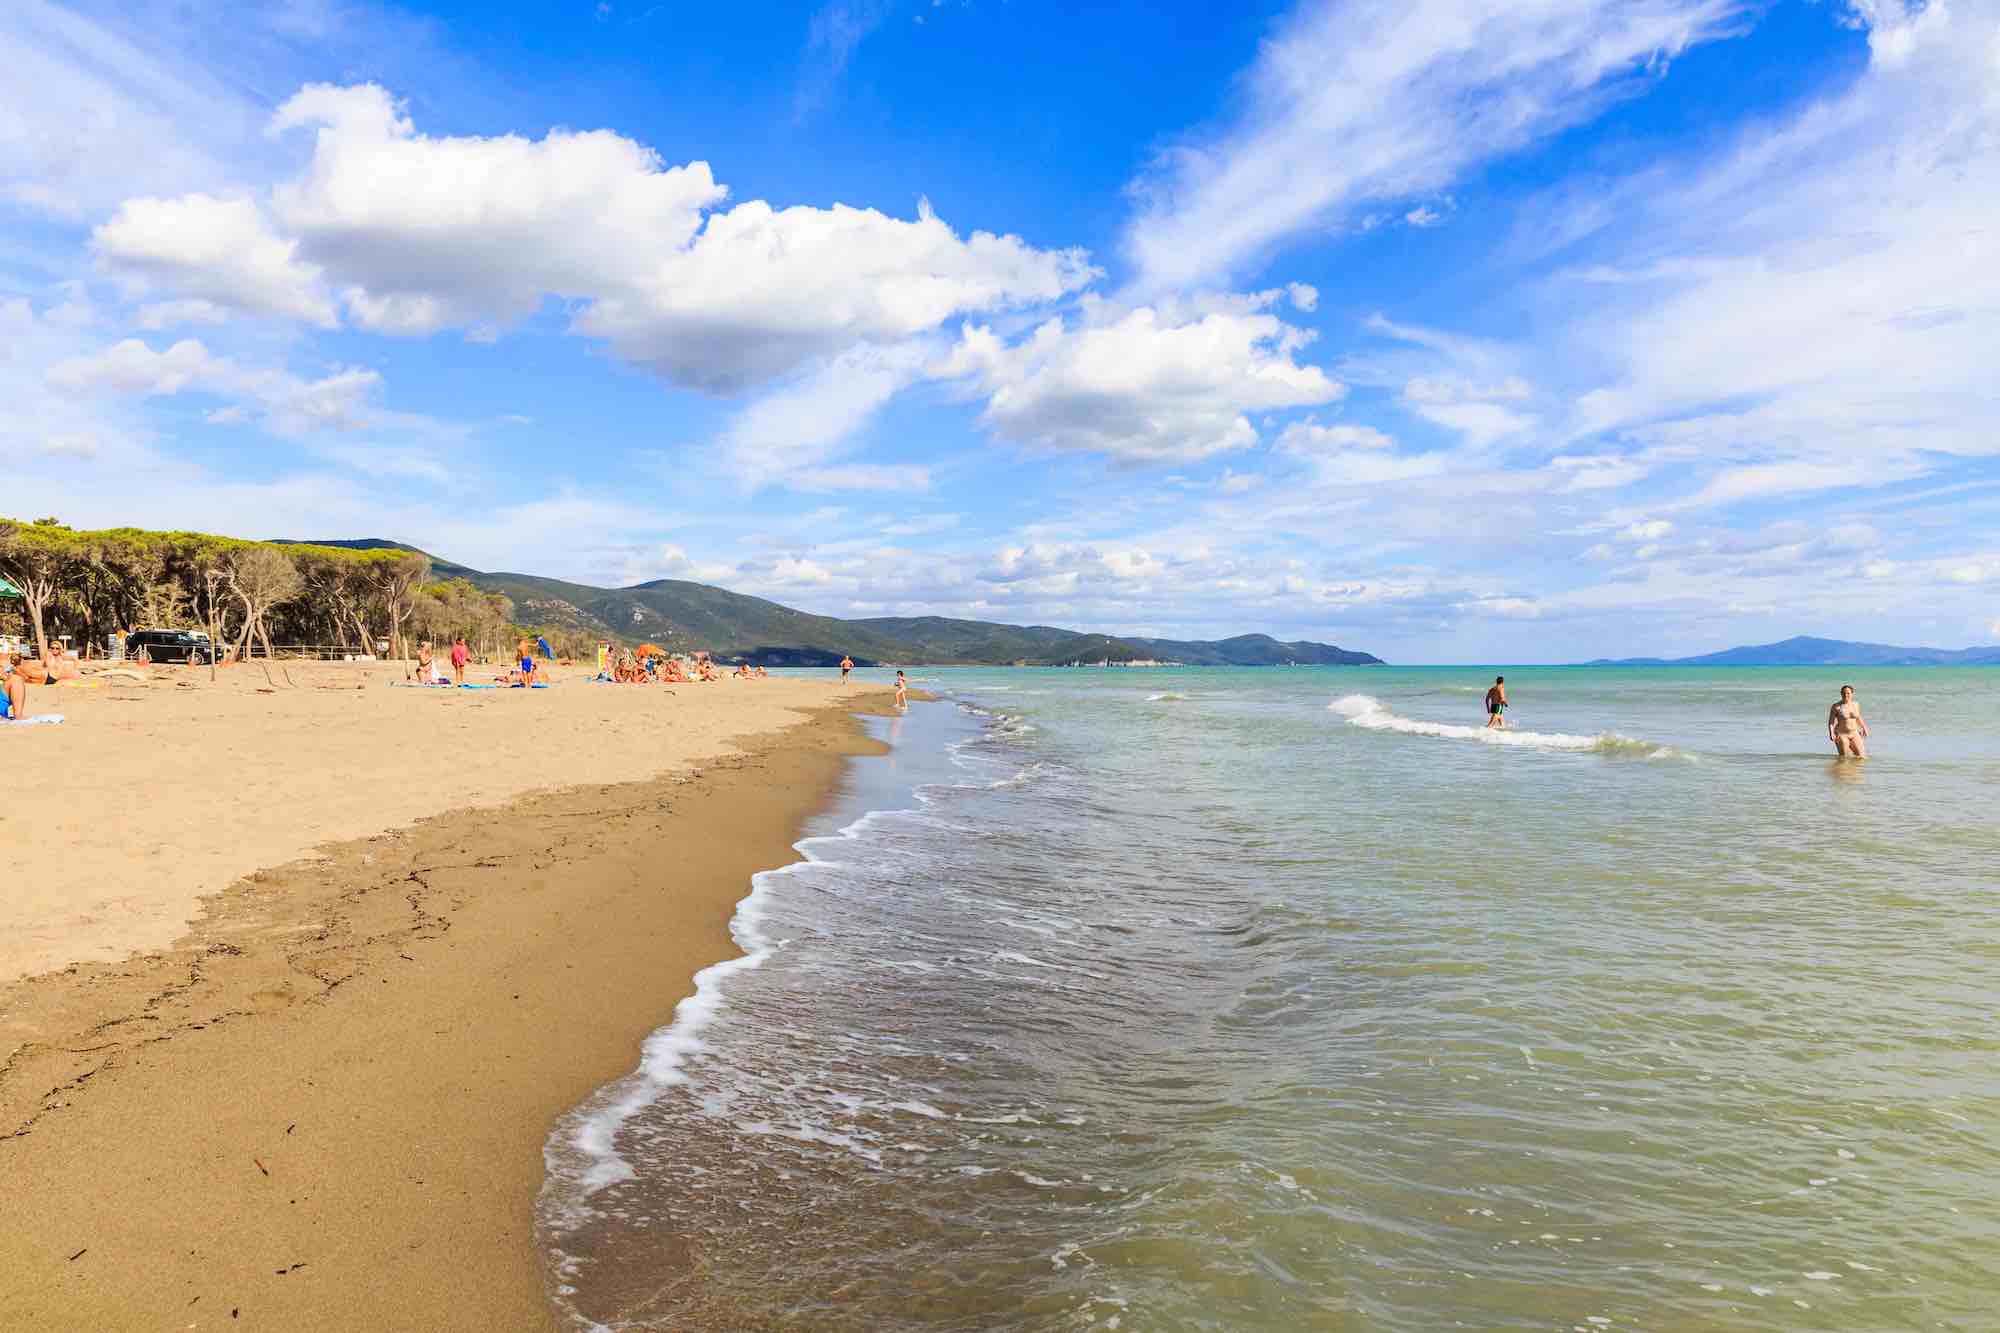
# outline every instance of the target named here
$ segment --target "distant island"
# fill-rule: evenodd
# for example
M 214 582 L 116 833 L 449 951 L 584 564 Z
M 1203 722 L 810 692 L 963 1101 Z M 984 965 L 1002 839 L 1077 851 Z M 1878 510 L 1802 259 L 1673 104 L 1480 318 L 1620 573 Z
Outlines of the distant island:
M 2000 646 L 1973 647 L 1957 650 L 1899 646 L 1798 636 L 1775 643 L 1737 647 L 1703 655 L 1673 659 L 1653 658 L 1597 659 L 1582 665 L 1596 666 L 2000 666 Z
M 723 661 L 769 666 L 833 666 L 846 654 L 862 665 L 896 664 L 1045 666 L 1078 664 L 1223 666 L 1382 665 L 1374 655 L 1310 641 L 1283 642 L 1263 634 L 1248 634 L 1217 641 L 1185 641 L 1115 636 L 1047 626 L 1023 626 L 939 617 L 880 617 L 849 620 L 814 615 L 762 599 L 695 582 L 661 579 L 614 590 L 524 574 L 480 571 L 429 555 L 432 570 L 440 578 L 464 579 L 482 590 L 510 597 L 523 624 L 549 627 L 579 638 L 655 641 L 670 649 L 701 648 Z M 378 539 L 341 539 L 309 543 L 315 546 L 362 550 L 390 549 L 428 555 L 402 543 Z

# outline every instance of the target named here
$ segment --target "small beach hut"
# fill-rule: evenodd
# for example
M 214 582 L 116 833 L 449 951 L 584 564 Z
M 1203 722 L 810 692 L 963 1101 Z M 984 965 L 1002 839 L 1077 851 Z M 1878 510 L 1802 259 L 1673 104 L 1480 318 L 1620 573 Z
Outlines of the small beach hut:
M 0 577 L 0 599 L 12 598 L 17 599 L 23 598 L 21 592 L 4 577 Z M 6 642 L 11 650 L 11 639 L 0 638 L 0 642 Z

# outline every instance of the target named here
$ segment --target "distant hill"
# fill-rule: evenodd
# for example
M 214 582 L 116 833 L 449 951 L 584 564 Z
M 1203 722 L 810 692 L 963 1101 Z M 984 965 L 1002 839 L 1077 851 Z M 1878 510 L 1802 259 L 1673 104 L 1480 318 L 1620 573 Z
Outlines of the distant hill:
M 1977 647 L 1955 650 L 1898 646 L 1799 636 L 1776 643 L 1737 647 L 1699 656 L 1674 659 L 1649 658 L 1598 659 L 1584 665 L 1635 666 L 1871 666 L 2000 665 L 2000 646 Z
M 1380 665 L 1381 661 L 1372 655 L 1309 641 L 1282 642 L 1262 634 L 1250 634 L 1215 642 L 1185 641 L 1134 638 L 1125 640 L 1154 658 L 1204 666 L 1333 665 Z
M 809 614 L 773 602 L 698 583 L 662 579 L 615 590 L 523 574 L 481 572 L 431 555 L 433 569 L 441 576 L 467 579 L 480 588 L 510 597 L 523 623 L 625 641 L 652 640 L 670 648 L 705 648 L 721 659 L 775 666 L 836 665 L 844 653 L 863 665 L 918 663 L 941 665 L 1057 665 L 1075 662 L 1166 660 L 1194 665 L 1381 664 L 1374 655 L 1311 642 L 1282 643 L 1260 633 L 1214 642 L 1123 638 L 1046 626 L 1021 626 L 939 617 L 886 617 L 846 620 Z M 419 549 L 399 542 L 372 538 L 322 541 L 311 544 L 356 549 Z

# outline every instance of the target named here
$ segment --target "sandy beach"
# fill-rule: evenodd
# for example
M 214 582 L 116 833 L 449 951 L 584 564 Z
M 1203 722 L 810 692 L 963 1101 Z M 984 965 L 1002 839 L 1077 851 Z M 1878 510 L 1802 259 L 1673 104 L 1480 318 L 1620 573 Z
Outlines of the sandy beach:
M 837 782 L 843 757 L 872 747 L 849 710 L 883 701 L 819 681 L 727 682 L 672 690 L 566 682 L 543 692 L 390 689 L 390 667 L 294 666 L 272 694 L 257 668 L 209 688 L 204 674 L 157 670 L 154 683 L 43 690 L 34 703 L 70 720 L 0 737 L 18 776 L 4 820 L 6 893 L 0 897 L 0 1162 L 10 1202 L 0 1221 L 0 1328 L 530 1329 L 551 1326 L 530 1212 L 543 1175 L 540 1147 L 555 1116 L 634 1064 L 638 1042 L 665 1019 L 697 969 L 732 952 L 726 921 L 754 871 L 791 860 L 794 832 Z

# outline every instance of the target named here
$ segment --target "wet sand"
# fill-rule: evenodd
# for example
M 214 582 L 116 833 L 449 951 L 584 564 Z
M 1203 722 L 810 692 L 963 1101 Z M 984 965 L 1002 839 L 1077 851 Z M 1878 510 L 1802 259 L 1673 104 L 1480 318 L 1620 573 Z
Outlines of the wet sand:
M 798 827 L 835 786 L 845 756 L 874 749 L 848 708 L 882 706 L 888 696 L 817 688 L 808 720 L 738 741 L 736 752 L 648 781 L 573 787 L 424 819 L 412 827 L 339 843 L 232 884 L 171 947 L 113 962 L 82 962 L 0 988 L 0 1171 L 9 1204 L 0 1214 L 0 1327 L 526 1330 L 553 1327 L 531 1223 L 547 1129 L 561 1112 L 635 1064 L 639 1041 L 668 1017 L 696 971 L 734 951 L 726 925 L 753 872 L 791 860 Z

